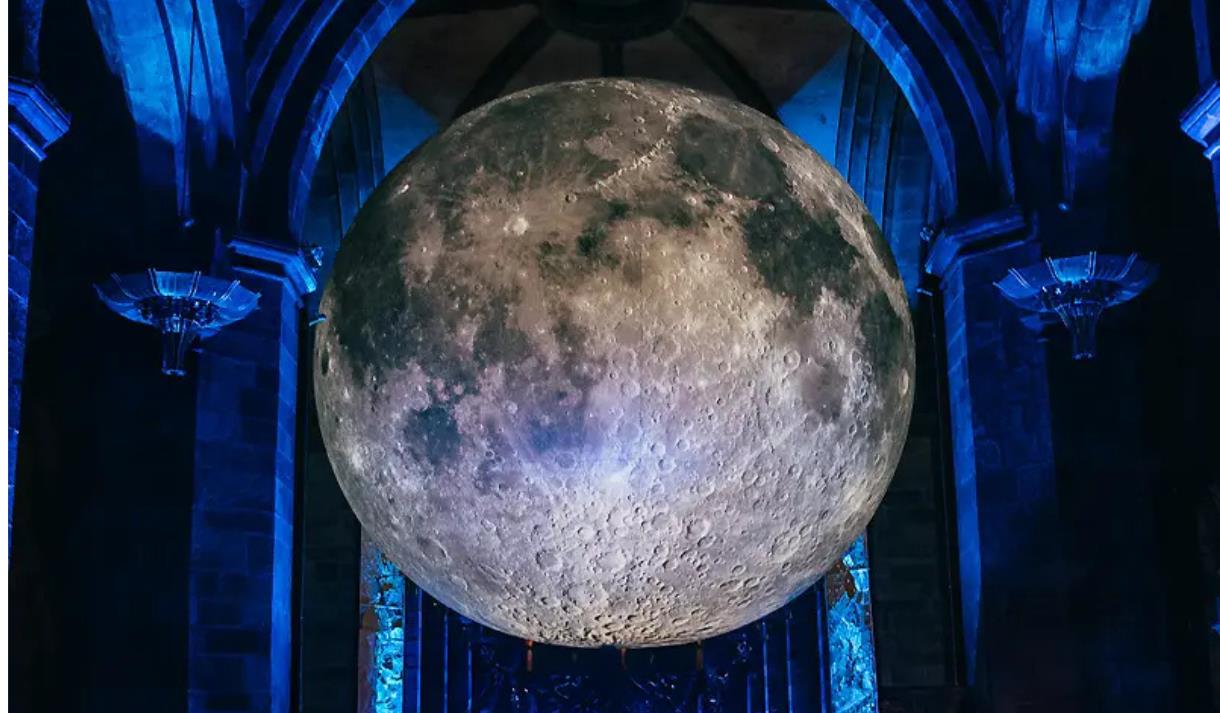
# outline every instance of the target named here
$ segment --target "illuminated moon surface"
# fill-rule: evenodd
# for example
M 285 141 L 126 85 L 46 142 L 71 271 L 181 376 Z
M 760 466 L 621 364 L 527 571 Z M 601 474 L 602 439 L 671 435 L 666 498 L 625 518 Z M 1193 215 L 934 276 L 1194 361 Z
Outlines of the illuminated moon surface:
M 670 85 L 629 80 L 592 80 L 536 87 L 468 113 L 406 158 L 369 198 L 340 249 L 321 309 L 330 319 L 318 328 L 314 372 L 321 428 L 339 482 L 366 532 L 409 578 L 454 611 L 511 635 L 561 645 L 644 647 L 689 642 L 732 630 L 775 610 L 812 585 L 863 530 L 885 492 L 903 448 L 913 399 L 913 334 L 906 298 L 890 251 L 860 200 L 830 166 L 778 123 L 740 104 Z

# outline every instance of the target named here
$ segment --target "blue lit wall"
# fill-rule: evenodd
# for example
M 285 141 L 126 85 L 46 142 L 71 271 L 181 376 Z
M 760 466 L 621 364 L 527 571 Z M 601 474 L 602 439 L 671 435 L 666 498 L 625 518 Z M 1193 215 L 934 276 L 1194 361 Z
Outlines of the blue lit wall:
M 382 175 L 388 174 L 404 158 L 420 144 L 436 132 L 438 127 L 435 119 L 400 89 L 393 87 L 379 64 L 373 64 L 365 71 L 372 72 L 375 80 L 382 149 Z
M 33 229 L 37 191 L 37 174 L 41 150 L 36 153 L 19 140 L 14 141 L 10 130 L 9 164 L 8 323 L 9 395 L 8 436 L 8 523 L 11 548 L 11 532 L 20 423 L 21 387 L 26 340 L 30 273 L 33 254 Z
M 1026 243 L 959 260 L 942 281 L 948 382 L 953 442 L 963 650 L 967 683 L 974 687 L 982 705 L 997 705 L 1001 702 L 1037 707 L 1081 699 L 1078 641 L 1062 634 L 1073 626 L 1072 600 L 1063 578 L 1068 563 L 1062 496 L 1056 473 L 1046 355 L 1042 344 L 998 293 L 993 284 L 1009 264 L 1037 260 L 1037 245 Z
M 9 361 L 8 410 L 8 511 L 9 545 L 11 549 L 12 522 L 21 409 L 21 384 L 24 365 L 27 325 L 30 271 L 33 254 L 34 203 L 37 191 L 37 175 L 27 175 L 27 169 L 21 164 L 31 162 L 30 152 L 19 144 L 10 148 L 9 180 L 8 309 L 8 357 Z
M 220 153 L 231 150 L 240 125 L 236 110 L 245 103 L 231 89 L 231 76 L 241 70 L 229 64 L 237 60 L 232 47 L 236 28 L 231 10 L 223 4 L 193 0 L 88 0 L 87 5 L 110 72 L 122 82 L 127 108 L 136 127 L 138 166 L 147 191 L 175 202 L 180 213 L 194 212 L 192 203 L 205 204 L 204 196 L 236 205 L 236 197 L 219 195 L 230 191 L 198 180 L 188 187 L 188 171 L 234 171 L 230 156 L 227 166 L 221 166 Z
M 1030 119 L 1040 143 L 1056 145 L 1055 175 L 1051 175 L 1051 186 L 1022 185 L 1026 202 L 1034 190 L 1057 189 L 1058 199 L 1070 204 L 1099 194 L 1105 187 L 1110 131 L 1120 71 L 1134 37 L 1144 25 L 1151 0 L 1112 0 L 1108 2 L 1089 2 L 1082 0 L 1012 0 L 1007 9 L 1006 42 L 1011 58 L 1015 109 Z M 1045 155 L 1035 158 L 1019 144 L 1013 147 L 1018 171 L 1027 170 L 1031 160 L 1046 161 Z
M 833 162 L 838 141 L 838 133 L 844 85 L 850 50 L 845 47 L 832 57 L 830 61 L 816 73 L 784 104 L 777 108 L 777 116 L 783 124 L 822 156 Z
M 10 547 L 19 435 L 21 418 L 22 386 L 27 338 L 31 272 L 33 265 L 34 235 L 40 168 L 47 149 L 68 129 L 68 117 L 37 82 L 11 77 L 9 81 L 9 122 L 8 217 L 9 233 L 8 256 L 8 357 L 9 361 L 8 452 L 8 522 Z
M 261 295 L 258 310 L 205 342 L 198 359 L 197 418 L 191 532 L 189 679 L 188 711 L 199 713 L 245 708 L 286 713 L 290 707 L 293 622 L 294 552 L 296 517 L 296 424 L 297 420 L 299 291 L 269 267 L 255 270 L 232 266 L 228 273 Z
M 107 273 L 156 265 L 176 270 L 208 255 L 196 245 L 167 241 L 145 199 L 156 191 L 143 185 L 138 172 L 136 133 L 121 81 L 111 73 L 86 3 L 50 2 L 41 23 L 39 84 L 71 118 L 70 129 L 50 147 L 37 169 L 37 193 L 29 287 L 29 318 L 22 383 L 22 399 L 9 590 L 11 635 L 9 701 L 12 710 L 184 710 L 186 694 L 190 504 L 195 425 L 193 385 L 169 382 L 158 375 L 156 335 L 117 319 L 99 304 L 90 284 Z M 10 132 L 20 113 L 10 109 Z M 10 159 L 22 160 L 13 147 L 10 134 Z

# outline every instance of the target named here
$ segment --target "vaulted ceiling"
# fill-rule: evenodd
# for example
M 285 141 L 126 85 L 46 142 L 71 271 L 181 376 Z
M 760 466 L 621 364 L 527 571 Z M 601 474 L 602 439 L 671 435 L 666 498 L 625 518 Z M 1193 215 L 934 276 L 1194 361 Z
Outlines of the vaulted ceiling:
M 142 140 L 142 170 L 150 184 L 182 182 L 187 161 L 184 116 L 196 120 L 194 132 L 208 134 L 203 159 L 231 153 L 241 166 L 231 176 L 243 186 L 237 229 L 282 241 L 299 238 L 313 171 L 330 126 L 352 82 L 376 51 L 410 60 L 400 79 L 441 122 L 504 90 L 599 65 L 607 73 L 628 73 L 645 64 L 673 79 L 734 96 L 767 111 L 781 101 L 808 67 L 817 65 L 849 26 L 867 42 L 897 82 L 924 134 L 932 159 L 944 215 L 968 218 L 1008 205 L 1015 195 L 1009 126 L 1014 116 L 1033 117 L 1043 139 L 1061 153 L 1066 194 L 1074 191 L 1078 163 L 1103 160 L 1118 73 L 1132 36 L 1141 27 L 1149 0 L 536 0 L 373 0 L 87 0 L 94 26 L 113 72 L 120 78 Z M 25 0 L 15 11 L 23 31 L 14 54 L 35 74 L 43 0 Z
M 383 41 L 372 58 L 378 67 L 391 76 L 391 80 L 442 123 L 497 95 L 541 83 L 593 76 L 639 76 L 667 80 L 737 99 L 771 115 L 815 72 L 847 43 L 852 28 L 836 13 L 813 3 L 800 7 L 693 2 L 679 22 L 655 34 L 624 41 L 602 41 L 555 29 L 538 6 L 525 2 L 509 5 L 500 2 L 462 3 L 429 0 L 417 3 Z

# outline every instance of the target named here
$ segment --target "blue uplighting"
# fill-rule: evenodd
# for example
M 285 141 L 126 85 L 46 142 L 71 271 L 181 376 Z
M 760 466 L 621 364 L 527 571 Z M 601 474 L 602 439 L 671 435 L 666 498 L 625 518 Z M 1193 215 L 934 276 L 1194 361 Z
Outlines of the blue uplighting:
M 876 663 L 873 640 L 870 585 L 866 539 L 862 535 L 852 545 L 826 579 L 827 605 L 827 633 L 829 653 L 831 713 L 872 713 L 878 710 Z
M 368 648 L 368 662 L 363 672 L 371 697 L 369 710 L 375 713 L 401 713 L 404 709 L 404 662 L 405 644 L 404 633 L 406 597 L 406 580 L 396 566 L 379 552 L 374 545 L 365 544 L 362 560 L 362 576 L 361 633 L 367 640 L 361 643 Z

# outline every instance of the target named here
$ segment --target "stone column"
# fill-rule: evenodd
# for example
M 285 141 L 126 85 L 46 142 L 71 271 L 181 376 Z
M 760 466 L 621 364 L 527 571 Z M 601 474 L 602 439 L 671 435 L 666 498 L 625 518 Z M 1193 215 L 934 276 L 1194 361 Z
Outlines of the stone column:
M 943 229 L 931 245 L 926 269 L 941 278 L 954 461 L 963 639 L 968 684 L 977 708 L 998 713 L 1034 710 L 1078 711 L 1076 665 L 1070 631 L 1068 577 L 1063 563 L 1064 531 L 1059 517 L 1051 434 L 1051 414 L 1044 349 L 1035 332 L 1022 323 L 1023 315 L 1005 300 L 993 283 L 1009 269 L 1039 259 L 1039 245 L 1030 241 L 1019 211 L 1009 210 Z
M 11 549 L 11 528 L 20 423 L 21 390 L 27 332 L 28 303 L 33 252 L 37 196 L 41 163 L 49 146 L 68 130 L 69 118 L 42 89 L 38 84 L 16 77 L 9 77 L 9 229 L 8 282 L 9 326 L 8 341 L 9 363 L 9 416 L 8 429 L 9 461 L 8 466 L 9 540 Z
M 9 546 L 12 547 L 12 506 L 17 470 L 17 436 L 21 431 L 21 381 L 26 353 L 26 318 L 29 313 L 29 273 L 34 257 L 34 216 L 38 201 L 38 172 L 46 156 L 46 149 L 68 130 L 68 116 L 37 84 L 18 77 L 9 77 Z
M 195 477 L 191 540 L 188 706 L 192 713 L 233 710 L 288 713 L 291 687 L 296 408 L 299 374 L 297 367 L 301 297 L 316 288 L 314 274 L 303 254 L 295 248 L 236 238 L 229 245 L 227 272 L 261 295 L 259 306 L 251 315 L 203 343 L 198 365 Z

